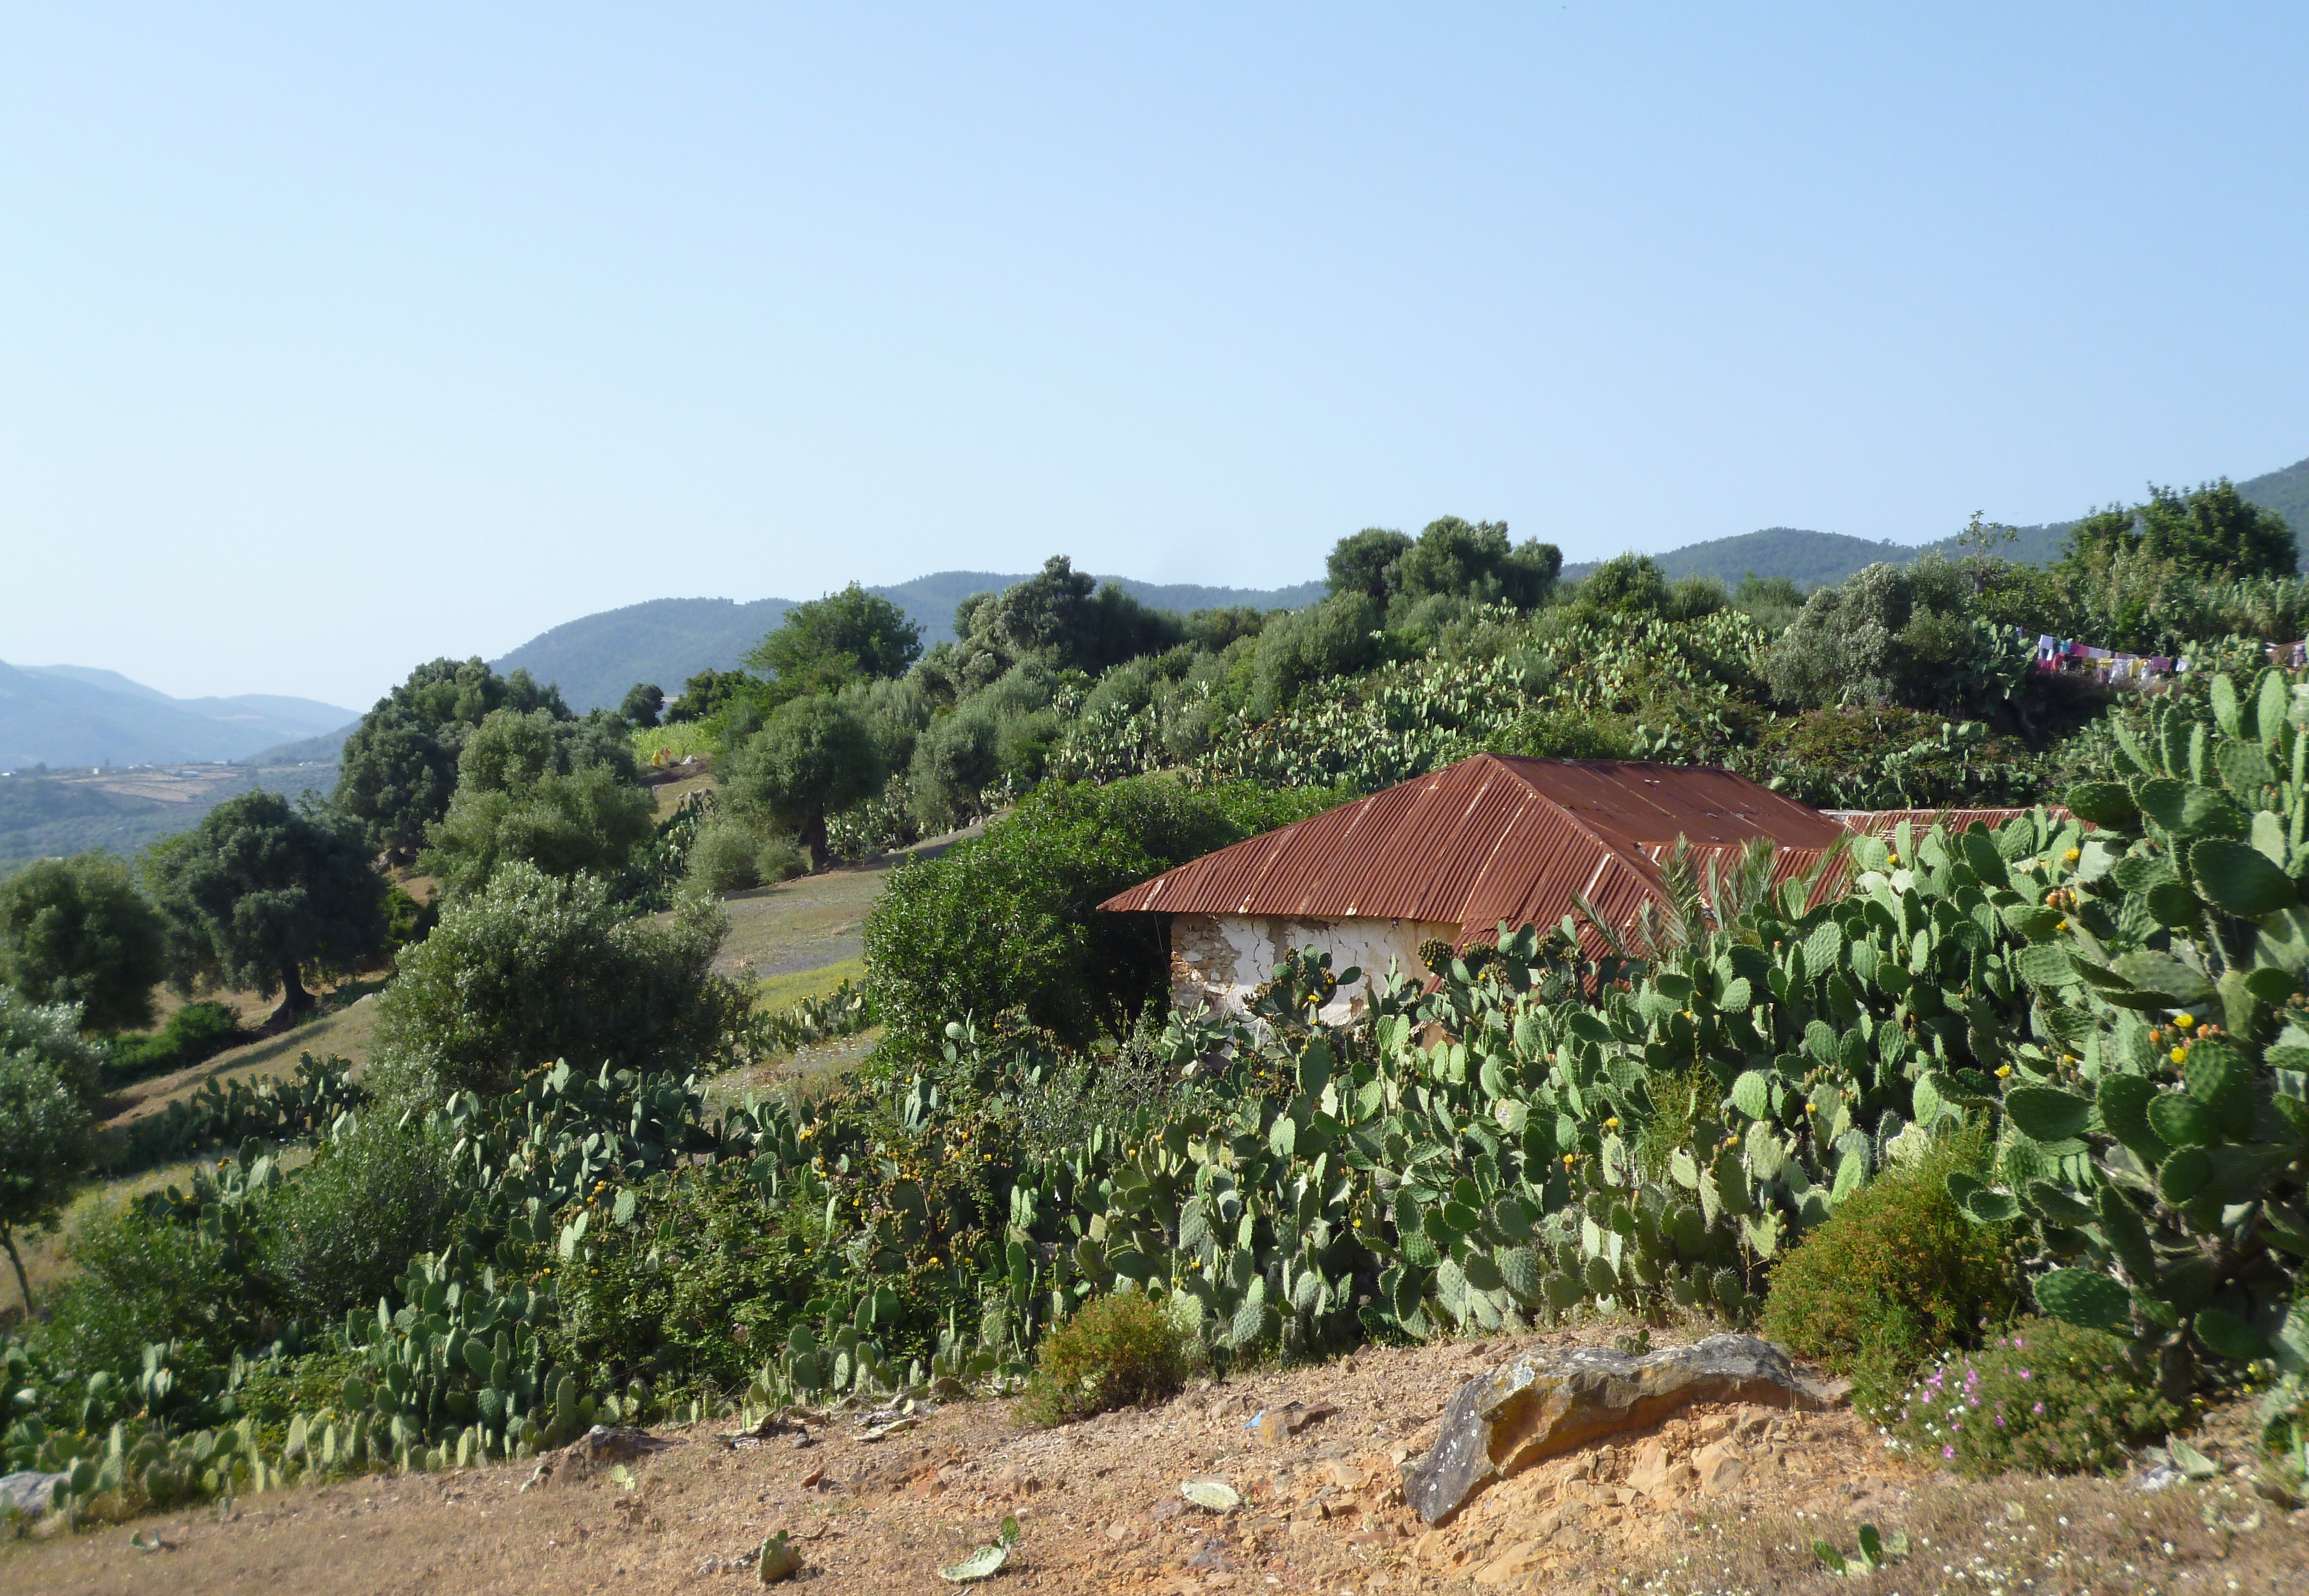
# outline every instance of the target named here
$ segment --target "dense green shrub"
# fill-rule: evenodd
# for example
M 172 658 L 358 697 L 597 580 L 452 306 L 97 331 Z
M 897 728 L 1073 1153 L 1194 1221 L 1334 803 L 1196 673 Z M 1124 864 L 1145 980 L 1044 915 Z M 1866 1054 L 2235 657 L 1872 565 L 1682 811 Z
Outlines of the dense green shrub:
M 400 886 L 389 886 L 386 895 L 386 951 L 390 955 L 423 939 L 438 921 L 439 905 L 438 896 L 421 903 Z
M 740 1389 L 814 1293 L 823 1228 L 817 1217 L 790 1203 L 772 1208 L 741 1171 L 725 1169 L 687 1170 L 651 1183 L 628 1221 L 616 1223 L 610 1193 L 589 1194 L 583 1205 L 597 1228 L 587 1257 L 558 1275 L 557 1322 L 547 1338 L 554 1356 L 581 1369 L 589 1381 L 606 1386 L 638 1378 L 658 1392 Z
M 1628 740 L 1610 727 L 1585 718 L 1538 710 L 1526 710 L 1495 741 L 1493 752 L 1535 758 L 1605 759 L 1627 757 L 1631 751 Z
M 625 867 L 634 850 L 653 831 L 654 799 L 637 781 L 629 738 L 618 723 L 602 715 L 573 721 L 540 708 L 524 714 L 504 709 L 491 712 L 467 738 L 459 758 L 458 786 L 444 816 L 431 827 L 420 865 L 439 879 L 444 895 L 453 898 L 476 893 L 504 862 L 521 859 L 554 876 L 585 871 L 609 879 Z
M 1326 599 L 1309 608 L 1277 617 L 1262 631 L 1256 644 L 1251 713 L 1263 720 L 1288 705 L 1303 686 L 1324 677 L 1355 674 L 1379 662 L 1384 651 L 1381 632 L 1387 611 L 1363 593 L 1349 591 Z
M 1166 778 L 1143 778 L 1103 787 L 1051 782 L 1038 789 L 980 837 L 938 858 L 901 866 L 867 918 L 865 932 L 869 990 L 877 1014 L 898 1035 L 932 1045 L 950 1017 L 1015 1015 L 1075 1043 L 1126 1031 L 1139 1010 L 1160 995 L 1168 953 L 1163 930 L 1153 917 L 1099 915 L 1094 905 L 1118 891 L 1245 835 L 1218 799 Z
M 157 913 L 139 893 L 128 864 L 108 854 L 91 851 L 70 858 L 36 860 L 0 881 L 0 981 L 35 1004 L 73 1003 L 81 1005 L 82 1023 L 91 1030 L 109 1032 L 150 1024 L 153 989 L 163 975 L 161 925 Z
M 1952 724 L 1936 712 L 1890 706 L 1869 708 L 1841 706 L 1775 717 L 1760 727 L 1752 746 L 1733 751 L 1726 761 L 1735 770 L 1805 803 L 1825 808 L 1932 808 L 1944 806 L 2022 805 L 2040 800 L 2053 786 L 2054 763 L 2017 738 L 1992 734 L 1981 721 Z M 2064 689 L 2047 695 L 2066 698 Z
M 1945 1136 L 1908 1166 L 1895 1166 L 1844 1201 L 1826 1221 L 1813 1229 L 1774 1270 L 1762 1318 L 1766 1333 L 1800 1355 L 1818 1359 L 1840 1373 L 1851 1373 L 1865 1359 L 1877 1367 L 1910 1367 L 1934 1350 L 1972 1342 L 1983 1322 L 2000 1322 L 2014 1309 L 2018 1289 L 2007 1229 L 1968 1221 L 1950 1194 L 1946 1178 L 1952 1172 L 1972 1172 L 1984 1160 L 1980 1136 L 1976 1133 Z
M 229 1243 L 196 1227 L 176 1223 L 151 1205 L 133 1202 L 92 1221 L 70 1238 L 66 1254 L 78 1268 L 47 1299 L 49 1323 L 34 1333 L 45 1352 L 66 1367 L 86 1374 L 107 1370 L 133 1376 L 151 1342 L 181 1342 L 177 1367 L 195 1371 L 224 1366 L 254 1327 L 255 1305 Z
M 785 880 L 806 871 L 808 862 L 792 842 L 752 818 L 723 811 L 701 824 L 688 851 L 686 879 L 699 890 L 716 895 Z
M 1143 1292 L 1125 1291 L 1092 1299 L 1043 1336 L 1035 1374 L 1017 1410 L 1021 1423 L 1042 1426 L 1065 1423 L 1123 1407 L 1144 1404 L 1176 1393 L 1191 1367 L 1192 1340 L 1161 1307 Z
M 2111 1334 L 2030 1316 L 1975 1351 L 1956 1352 L 1933 1361 L 1883 1416 L 1894 1438 L 1931 1462 L 1978 1479 L 2015 1468 L 2045 1474 L 2113 1471 L 2125 1464 L 2129 1446 L 2164 1434 L 2178 1419 L 2178 1411 L 2157 1393 L 2155 1381 L 2134 1367 L 2134 1350 Z
M 500 1091 L 522 1071 L 564 1057 L 591 1069 L 607 1060 L 635 1068 L 694 1064 L 709 1054 L 743 1005 L 734 988 L 712 973 L 712 962 L 727 927 L 716 906 L 688 898 L 663 921 L 626 919 L 612 902 L 605 884 L 587 875 L 559 881 L 517 860 L 500 868 L 479 895 L 447 908 L 431 936 L 402 955 L 400 973 L 378 998 L 382 1078 L 396 1092 L 428 1097 L 448 1089 Z
M 1766 668 L 1776 696 L 1797 707 L 1902 705 L 1949 713 L 1982 714 L 2022 694 L 2029 688 L 2034 643 L 2028 634 L 1984 614 L 1975 583 L 1966 566 L 1934 556 L 1905 567 L 1879 562 L 1837 586 L 1816 590 L 1770 650 Z
M 125 1036 L 112 1040 L 108 1050 L 107 1077 L 116 1083 L 134 1082 L 190 1066 L 247 1040 L 235 1011 L 221 1003 L 208 1001 L 185 1005 L 170 1014 L 158 1032 L 148 1036 Z
M 348 1307 L 370 1307 L 390 1292 L 413 1255 L 442 1247 L 463 1201 L 450 1175 L 451 1142 L 419 1121 L 404 1126 L 385 1113 L 366 1116 L 320 1146 L 311 1164 L 264 1205 L 261 1266 L 287 1306 L 316 1323 L 340 1320 Z
M 262 1425 L 284 1428 L 298 1412 L 308 1414 L 341 1406 L 347 1380 L 362 1375 L 367 1362 L 356 1351 L 334 1343 L 294 1356 L 278 1356 L 251 1361 L 232 1396 L 236 1411 Z
M 5 988 L 0 988 L 0 1057 L 36 1060 L 51 1069 L 82 1105 L 93 1110 L 100 1097 L 106 1046 L 82 1037 L 80 1012 L 74 1005 L 30 1005 Z
M 953 712 L 931 720 L 914 743 L 908 774 L 914 817 L 925 827 L 942 829 L 964 824 L 1042 779 L 1066 719 L 1056 705 L 1063 684 L 1039 657 L 1029 657 L 1006 671 Z

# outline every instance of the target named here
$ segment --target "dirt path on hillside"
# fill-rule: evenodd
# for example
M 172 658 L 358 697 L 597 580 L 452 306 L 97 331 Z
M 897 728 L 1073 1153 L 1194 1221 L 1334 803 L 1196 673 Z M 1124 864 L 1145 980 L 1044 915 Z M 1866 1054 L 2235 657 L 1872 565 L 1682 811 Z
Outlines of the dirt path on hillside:
M 875 1444 L 843 1419 L 800 1445 L 790 1436 L 731 1450 L 708 1425 L 663 1432 L 675 1445 L 633 1468 L 634 1490 L 602 1474 L 523 1489 L 528 1463 L 445 1476 L 378 1477 L 244 1500 L 225 1518 L 213 1508 L 18 1545 L 0 1557 L 0 1592 L 713 1592 L 756 1589 L 751 1558 L 765 1536 L 787 1531 L 805 1558 L 798 1590 L 834 1596 L 949 1591 L 936 1571 L 991 1540 L 1006 1514 L 1025 1531 L 1013 1562 L 986 1589 L 1063 1592 L 1463 1592 L 2027 1591 L 2266 1592 L 2309 1587 L 2309 1535 L 2299 1516 L 2249 1503 L 2226 1484 L 2144 1494 L 2125 1481 L 2057 1482 L 2022 1477 L 1967 1486 L 1898 1462 L 1852 1413 L 1697 1409 L 1495 1486 L 1446 1529 L 1431 1531 L 1400 1502 L 1399 1462 L 1426 1447 L 1450 1391 L 1524 1345 L 1606 1339 L 1588 1333 L 1372 1352 L 1354 1359 L 1207 1384 L 1165 1405 L 1037 1433 L 1016 1428 L 1005 1402 L 956 1403 Z M 1915 1557 L 1871 1581 L 1822 1574 L 1808 1548 L 1816 1537 L 1850 1549 L 1864 1520 L 1917 1541 Z M 1244 1427 L 1258 1412 L 1294 1401 L 1338 1411 L 1275 1446 Z M 1244 1505 L 1224 1517 L 1189 1505 L 1179 1491 L 1187 1479 L 1224 1479 Z M 1704 1443 L 1717 1461 L 1712 1482 L 1656 1476 Z

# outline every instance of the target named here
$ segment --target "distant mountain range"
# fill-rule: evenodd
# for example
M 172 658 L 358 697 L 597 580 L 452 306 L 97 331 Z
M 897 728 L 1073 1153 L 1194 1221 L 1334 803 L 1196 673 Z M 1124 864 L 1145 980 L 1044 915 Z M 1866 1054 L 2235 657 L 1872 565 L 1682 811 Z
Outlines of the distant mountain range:
M 262 694 L 179 700 L 109 670 L 77 666 L 28 667 L 0 664 L 0 770 L 22 770 L 38 764 L 62 767 L 237 761 L 283 742 L 347 730 L 355 712 L 314 700 Z
M 1872 541 L 1842 534 L 1777 527 L 1691 545 L 1652 556 L 1671 577 L 1703 574 L 1734 585 L 1746 575 L 1786 576 L 1806 587 L 1837 582 L 1872 563 L 1905 564 L 1936 551 L 1954 556 L 1959 551 L 1955 536 L 1921 545 Z M 2309 571 L 2309 459 L 2235 485 L 2242 498 L 2287 516 L 2303 544 L 2301 568 Z M 2074 521 L 2017 528 L 2018 539 L 2001 551 L 2008 559 L 2044 565 L 2057 560 Z M 1566 565 L 1566 578 L 1582 577 L 1593 571 L 1599 561 Z
M 701 598 L 657 600 L 589 616 L 556 626 L 490 663 L 500 672 L 526 668 L 538 681 L 557 683 L 573 710 L 617 706 L 636 682 L 652 682 L 675 695 L 686 679 L 706 669 L 731 669 L 780 620 L 795 601 L 774 597 L 748 602 Z M 955 609 L 966 596 L 1000 590 L 1025 579 L 1025 574 L 954 571 L 933 574 L 902 584 L 868 590 L 892 601 L 922 629 L 925 648 L 952 638 Z M 1327 590 L 1319 582 L 1277 590 L 1248 590 L 1187 584 L 1156 584 L 1114 577 L 1126 591 L 1154 608 L 1184 613 L 1198 608 L 1247 606 L 1260 608 L 1296 608 L 1313 602 Z

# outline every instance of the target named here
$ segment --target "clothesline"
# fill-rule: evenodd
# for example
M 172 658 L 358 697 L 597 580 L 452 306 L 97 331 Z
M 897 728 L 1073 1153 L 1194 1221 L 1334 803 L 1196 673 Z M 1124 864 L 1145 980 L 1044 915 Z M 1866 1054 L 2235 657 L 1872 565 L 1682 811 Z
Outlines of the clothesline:
M 2047 673 L 2091 671 L 2110 682 L 2158 680 L 2187 672 L 2192 667 L 2186 657 L 2144 656 L 2114 651 L 2041 634 L 2037 642 L 2036 669 Z M 2289 669 L 2309 669 L 2309 640 L 2264 645 L 2269 662 Z
M 2037 669 L 2048 674 L 2090 671 L 2108 681 L 2161 679 L 2189 670 L 2187 659 L 2166 656 L 2144 656 L 2116 651 L 2071 640 L 2057 639 L 2049 634 L 2040 634 L 2037 643 Z

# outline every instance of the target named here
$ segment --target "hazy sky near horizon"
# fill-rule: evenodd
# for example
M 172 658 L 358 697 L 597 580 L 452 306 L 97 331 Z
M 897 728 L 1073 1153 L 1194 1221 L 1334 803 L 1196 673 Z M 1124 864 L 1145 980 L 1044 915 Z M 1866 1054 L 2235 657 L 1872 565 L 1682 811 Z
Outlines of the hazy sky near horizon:
M 1497 517 L 1582 559 L 1785 524 L 1915 542 L 1954 531 L 1975 508 L 2014 523 L 2065 518 L 2158 482 L 2257 475 L 2308 454 L 2309 12 L 2298 7 L 1252 7 L 30 6 L 0 7 L 0 660 L 111 667 L 173 694 L 290 692 L 362 707 L 425 657 L 497 653 L 579 614 L 669 594 L 798 598 L 947 568 L 1027 570 L 1050 553 L 1146 579 L 1267 586 L 1315 577 L 1333 540 L 1364 525 Z

